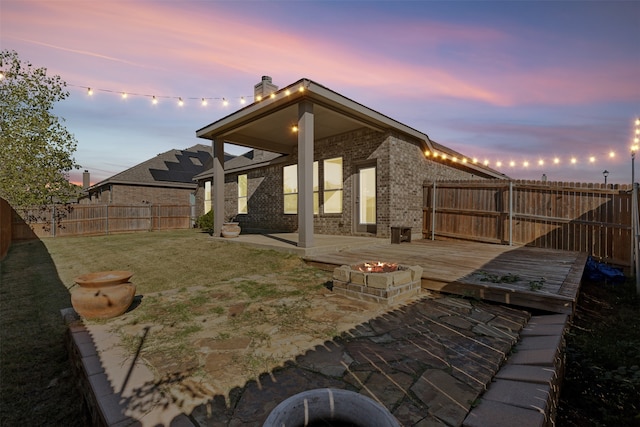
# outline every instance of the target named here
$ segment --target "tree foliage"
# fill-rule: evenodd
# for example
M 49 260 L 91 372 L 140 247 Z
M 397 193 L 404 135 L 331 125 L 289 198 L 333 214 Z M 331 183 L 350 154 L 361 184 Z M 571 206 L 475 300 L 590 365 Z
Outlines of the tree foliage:
M 79 188 L 68 181 L 68 172 L 79 167 L 73 157 L 77 144 L 75 137 L 63 125 L 64 119 L 55 116 L 52 112 L 54 104 L 68 97 L 70 93 L 65 90 L 66 84 L 59 76 L 47 76 L 47 68 L 36 68 L 30 63 L 21 61 L 16 51 L 4 50 L 0 54 L 0 69 L 2 73 L 0 80 L 0 196 L 16 207 L 40 205 L 55 202 L 66 202 L 77 196 Z

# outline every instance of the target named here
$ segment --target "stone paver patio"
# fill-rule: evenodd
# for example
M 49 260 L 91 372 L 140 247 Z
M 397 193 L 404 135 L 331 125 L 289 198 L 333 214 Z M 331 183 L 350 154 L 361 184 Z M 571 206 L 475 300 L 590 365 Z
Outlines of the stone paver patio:
M 278 403 L 299 392 L 316 388 L 335 388 L 356 391 L 387 407 L 403 426 L 438 426 L 487 425 L 487 412 L 495 425 L 501 425 L 498 416 L 516 417 L 522 426 L 544 424 L 553 405 L 540 403 L 553 400 L 550 390 L 534 393 L 535 406 L 530 404 L 521 395 L 516 403 L 500 397 L 513 385 L 534 384 L 535 389 L 555 387 L 557 374 L 553 372 L 566 316 L 554 322 L 544 322 L 545 316 L 532 318 L 529 312 L 494 304 L 454 297 L 424 296 L 364 321 L 332 340 L 312 345 L 280 365 L 245 383 L 209 381 L 205 378 L 232 378 L 227 373 L 236 371 L 233 355 L 247 348 L 247 340 L 232 338 L 215 345 L 210 341 L 203 340 L 197 356 L 209 374 L 199 377 L 187 378 L 176 372 L 161 379 L 145 371 L 145 366 L 138 362 L 132 370 L 136 378 L 123 393 L 117 392 L 130 363 L 112 346 L 95 351 L 105 369 L 94 368 L 94 375 L 99 374 L 111 384 L 112 394 L 102 394 L 120 405 L 103 406 L 110 412 L 105 417 L 112 421 L 106 425 L 129 425 L 134 420 L 139 425 L 260 426 Z M 88 327 L 88 335 L 107 343 L 105 327 Z M 519 340 L 524 346 L 520 361 L 508 357 Z M 353 301 L 336 294 L 332 299 L 347 306 Z M 539 339 L 536 335 L 553 333 L 555 337 Z M 83 333 L 79 328 L 71 336 Z M 491 392 L 483 396 L 488 387 Z M 514 418 L 504 418 L 508 423 Z

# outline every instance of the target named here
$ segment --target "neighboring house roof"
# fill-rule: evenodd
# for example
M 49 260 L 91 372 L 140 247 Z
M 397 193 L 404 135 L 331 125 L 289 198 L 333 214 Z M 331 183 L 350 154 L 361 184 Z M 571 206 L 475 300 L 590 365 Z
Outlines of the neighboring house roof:
M 309 79 L 302 79 L 280 90 L 268 97 L 245 107 L 196 131 L 196 137 L 223 141 L 242 146 L 285 154 L 292 154 L 298 143 L 298 136 L 292 129 L 292 124 L 297 124 L 301 108 L 305 108 L 305 101 L 309 102 L 306 108 L 313 108 L 314 122 L 314 139 L 318 140 L 366 127 L 381 132 L 398 132 L 420 141 L 425 151 L 437 151 L 429 137 L 425 134 L 352 100 Z M 450 166 L 454 167 L 465 168 L 474 173 L 494 178 L 504 178 L 504 175 L 481 164 L 468 163 Z
M 90 187 L 89 191 L 112 184 L 135 185 L 153 186 L 179 188 L 195 188 L 193 177 L 211 167 L 212 163 L 211 145 L 198 144 L 184 150 L 170 150 L 119 173 Z M 225 154 L 225 159 L 231 160 L 234 156 Z
M 225 161 L 224 165 L 225 173 L 242 171 L 260 167 L 273 162 L 275 160 L 279 160 L 285 158 L 282 154 L 261 150 L 251 150 L 228 160 L 225 154 Z M 193 177 L 194 181 L 206 179 L 213 177 L 213 170 L 211 164 L 210 168 L 203 172 Z

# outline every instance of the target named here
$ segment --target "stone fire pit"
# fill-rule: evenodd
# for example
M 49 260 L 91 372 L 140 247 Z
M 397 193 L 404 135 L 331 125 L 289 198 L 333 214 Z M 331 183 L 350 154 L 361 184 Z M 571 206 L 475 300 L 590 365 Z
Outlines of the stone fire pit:
M 333 275 L 333 291 L 340 294 L 357 299 L 386 304 L 393 304 L 402 299 L 417 295 L 420 291 L 423 268 L 419 266 L 407 266 L 374 261 L 372 262 L 364 262 L 352 265 L 344 265 L 335 269 Z

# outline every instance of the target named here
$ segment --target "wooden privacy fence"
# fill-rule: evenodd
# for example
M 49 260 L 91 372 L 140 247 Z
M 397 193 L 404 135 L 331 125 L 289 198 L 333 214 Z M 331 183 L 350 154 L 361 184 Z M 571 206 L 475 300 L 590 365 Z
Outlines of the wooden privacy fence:
M 566 183 L 556 182 L 492 180 L 488 181 L 440 182 L 424 183 L 423 238 L 448 237 L 495 243 L 523 245 L 545 248 L 587 252 L 596 258 L 612 264 L 628 267 L 632 266 L 632 185 L 607 187 L 599 184 Z
M 191 206 L 187 205 L 153 205 L 149 204 L 139 205 L 91 205 L 73 204 L 71 205 L 49 205 L 43 208 L 21 209 L 15 210 L 12 225 L 12 236 L 13 240 L 27 239 L 37 237 L 46 237 L 95 235 L 141 231 L 180 229 L 192 228 L 193 222 Z

